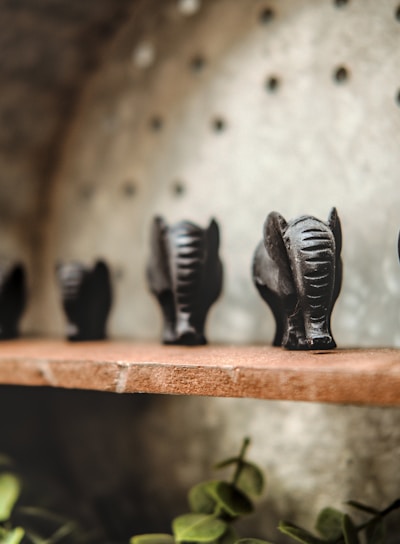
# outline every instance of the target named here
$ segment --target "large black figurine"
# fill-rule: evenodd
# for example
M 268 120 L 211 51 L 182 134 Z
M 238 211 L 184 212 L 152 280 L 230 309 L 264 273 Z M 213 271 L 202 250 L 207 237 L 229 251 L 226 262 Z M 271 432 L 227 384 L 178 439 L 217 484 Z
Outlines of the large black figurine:
M 215 220 L 211 221 L 209 227 L 205 230 L 188 221 L 182 221 L 170 227 L 165 222 L 162 217 L 157 217 L 153 220 L 151 239 L 151 255 L 147 270 L 147 278 L 151 291 L 157 298 L 162 310 L 164 319 L 163 338 L 164 344 L 199 345 L 205 344 L 204 328 L 206 316 L 209 309 L 219 296 L 222 288 L 222 264 L 219 257 L 219 229 Z
M 5 262 L 0 264 L 0 340 L 10 339 L 18 336 L 18 325 L 26 304 L 27 295 L 25 273 L 23 265 L 19 263 L 7 263 Z
M 56 270 L 61 290 L 63 308 L 67 318 L 67 338 L 72 341 L 99 340 L 106 338 L 106 323 L 112 302 L 112 295 L 110 275 L 107 264 L 100 260 L 95 263 L 94 268 L 89 268 L 79 262 L 73 262 L 57 265 Z
M 258 290 L 262 297 L 270 306 L 276 321 L 276 332 L 273 344 L 290 349 L 330 349 L 337 346 L 331 334 L 330 320 L 332 309 L 340 291 L 342 278 L 341 247 L 341 226 L 337 211 L 333 208 L 326 223 L 311 216 L 303 216 L 288 222 L 277 212 L 269 213 L 264 225 L 264 239 L 257 247 L 253 262 L 253 279 Z

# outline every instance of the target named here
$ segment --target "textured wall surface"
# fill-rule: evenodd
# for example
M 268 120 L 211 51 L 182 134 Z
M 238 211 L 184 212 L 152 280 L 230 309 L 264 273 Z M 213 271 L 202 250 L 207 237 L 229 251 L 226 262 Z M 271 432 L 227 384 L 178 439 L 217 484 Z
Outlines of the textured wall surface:
M 400 269 L 396 252 L 400 204 L 398 153 L 400 141 L 400 26 L 397 1 L 245 0 L 171 1 L 142 0 L 117 2 L 127 10 L 117 12 L 113 1 L 2 2 L 2 38 L 0 114 L 5 118 L 1 132 L 1 250 L 23 257 L 29 264 L 32 299 L 24 324 L 24 331 L 62 335 L 63 322 L 54 281 L 55 260 L 107 258 L 112 266 L 116 299 L 109 330 L 113 336 L 158 339 L 161 319 L 144 283 L 150 223 L 156 212 L 171 222 L 185 217 L 205 224 L 212 215 L 220 221 L 225 275 L 224 295 L 210 315 L 208 336 L 212 342 L 269 342 L 273 335 L 272 317 L 250 282 L 250 263 L 266 214 L 275 208 L 288 219 L 307 212 L 325 218 L 333 204 L 338 208 L 344 230 L 344 285 L 333 316 L 333 330 L 339 346 L 400 346 Z M 286 517 L 309 524 L 319 507 L 353 498 L 380 506 L 398 496 L 399 410 L 391 410 L 245 400 L 115 396 L 41 391 L 41 409 L 29 411 L 33 429 L 40 429 L 27 445 L 35 453 L 32 463 L 40 466 L 51 450 L 57 473 L 71 476 L 65 486 L 90 509 L 105 495 L 129 498 L 114 502 L 114 516 L 120 503 L 130 531 L 160 528 L 184 506 L 184 489 L 207 475 L 214 459 L 237 450 L 244 434 L 253 436 L 253 456 L 270 474 L 270 491 L 256 520 L 247 526 L 247 533 L 273 538 L 278 518 Z M 2 444 L 26 461 L 25 442 L 8 429 Z M 10 389 L 3 402 L 15 411 L 16 398 Z M 42 448 L 41 435 L 51 435 L 51 448 Z M 40 391 L 27 395 L 27 407 L 32 403 Z
M 164 2 L 162 8 L 147 0 L 136 9 L 140 15 L 127 21 L 108 50 L 101 68 L 86 87 L 58 171 L 48 264 L 59 258 L 93 259 L 97 254 L 107 257 L 117 271 L 116 303 L 111 325 L 112 334 L 141 338 L 159 337 L 158 310 L 148 294 L 144 280 L 144 267 L 148 252 L 149 226 L 154 213 L 163 214 L 169 222 L 185 217 L 206 224 L 211 216 L 217 217 L 222 229 L 222 253 L 226 269 L 224 295 L 210 318 L 209 337 L 216 341 L 250 342 L 270 340 L 274 329 L 269 311 L 258 296 L 250 280 L 250 262 L 268 211 L 279 210 L 287 219 L 307 212 L 326 219 L 331 206 L 337 206 L 344 227 L 344 288 L 333 315 L 333 327 L 339 345 L 400 345 L 400 316 L 398 309 L 400 290 L 396 244 L 399 225 L 398 156 L 400 109 L 396 99 L 399 90 L 400 26 L 395 16 L 395 2 L 351 2 L 339 8 L 332 2 L 286 0 L 271 5 L 269 18 L 265 14 L 265 2 L 205 1 L 191 17 L 180 14 L 175 2 Z M 55 308 L 44 326 L 55 330 Z M 340 66 L 348 78 L 339 82 L 334 78 Z

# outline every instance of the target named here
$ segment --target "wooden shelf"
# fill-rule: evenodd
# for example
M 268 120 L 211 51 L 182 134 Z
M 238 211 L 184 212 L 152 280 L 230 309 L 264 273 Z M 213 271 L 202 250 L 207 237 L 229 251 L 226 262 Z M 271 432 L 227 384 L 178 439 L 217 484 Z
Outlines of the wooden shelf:
M 24 339 L 0 343 L 0 383 L 36 386 L 46 386 L 111 391 L 121 393 L 136 392 L 227 397 L 238 397 L 378 405 L 400 405 L 400 349 L 354 349 L 307 352 L 291 352 L 267 346 L 226 346 L 182 347 L 115 341 L 80 343 L 68 343 L 62 340 L 39 340 Z

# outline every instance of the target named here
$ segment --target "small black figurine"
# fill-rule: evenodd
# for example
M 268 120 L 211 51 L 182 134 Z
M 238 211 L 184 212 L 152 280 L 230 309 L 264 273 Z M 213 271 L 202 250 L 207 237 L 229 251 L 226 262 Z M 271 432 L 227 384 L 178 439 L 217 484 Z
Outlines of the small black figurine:
M 326 223 L 311 216 L 303 216 L 288 222 L 277 212 L 270 213 L 264 224 L 264 239 L 257 247 L 253 262 L 253 280 L 261 296 L 270 306 L 276 321 L 276 332 L 273 344 L 293 350 L 298 349 L 330 349 L 336 347 L 330 328 L 330 317 L 335 302 L 340 292 L 342 276 L 341 249 L 341 226 L 337 211 L 333 208 Z
M 25 272 L 23 265 L 19 263 L 12 263 L 2 262 L 0 265 L 0 340 L 12 339 L 18 336 L 18 325 L 26 304 L 27 294 Z
M 109 269 L 104 261 L 98 259 L 93 268 L 89 268 L 79 262 L 73 262 L 57 265 L 56 270 L 61 290 L 63 308 L 67 318 L 67 338 L 71 341 L 100 340 L 106 338 L 106 323 L 112 302 L 112 295 Z
M 219 257 L 219 229 L 215 220 L 211 221 L 209 227 L 205 230 L 188 221 L 182 221 L 170 227 L 165 222 L 161 217 L 156 217 L 153 222 L 151 238 L 151 255 L 147 270 L 147 278 L 151 291 L 157 298 L 162 310 L 164 319 L 163 338 L 164 344 L 197 345 L 207 344 L 204 334 L 204 326 L 207 313 L 210 307 L 216 300 L 220 294 L 222 287 L 222 264 Z

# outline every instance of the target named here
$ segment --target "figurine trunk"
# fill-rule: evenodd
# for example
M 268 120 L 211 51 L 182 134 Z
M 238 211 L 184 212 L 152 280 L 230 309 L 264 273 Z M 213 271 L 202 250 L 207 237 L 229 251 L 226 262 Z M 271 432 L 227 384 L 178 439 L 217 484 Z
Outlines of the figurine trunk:
M 171 264 L 171 275 L 174 286 L 176 317 L 176 332 L 178 337 L 188 343 L 205 343 L 204 334 L 204 318 L 202 309 L 203 305 L 200 299 L 200 295 L 202 291 L 203 271 L 205 260 L 206 247 L 204 233 L 201 229 L 196 228 L 188 222 L 179 224 L 174 230 L 173 234 L 170 238 Z
M 301 221 L 290 226 L 285 237 L 291 254 L 291 265 L 293 270 L 299 302 L 303 316 L 305 337 L 306 343 L 310 346 L 325 348 L 335 347 L 330 328 L 329 318 L 333 303 L 335 279 L 335 266 L 336 254 L 335 239 L 332 232 L 319 222 L 308 221 L 307 229 L 304 229 Z M 292 246 L 290 240 L 294 241 Z

